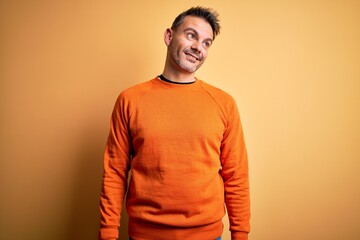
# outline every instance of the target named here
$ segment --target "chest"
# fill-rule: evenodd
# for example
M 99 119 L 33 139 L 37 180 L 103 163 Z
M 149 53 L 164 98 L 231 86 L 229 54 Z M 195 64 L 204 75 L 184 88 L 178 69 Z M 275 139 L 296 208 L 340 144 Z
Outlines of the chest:
M 130 129 L 135 147 L 148 142 L 156 142 L 160 144 L 164 143 L 169 144 L 177 144 L 181 143 L 196 144 L 210 142 L 215 145 L 220 145 L 226 124 L 226 120 L 220 108 L 212 98 L 206 94 L 176 94 L 171 92 L 159 95 L 155 94 L 142 98 L 130 118 Z

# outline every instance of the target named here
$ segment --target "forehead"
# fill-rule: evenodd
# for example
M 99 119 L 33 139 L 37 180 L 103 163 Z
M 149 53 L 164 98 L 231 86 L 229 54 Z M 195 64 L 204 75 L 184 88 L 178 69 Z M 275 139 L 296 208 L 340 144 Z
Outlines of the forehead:
M 213 32 L 210 24 L 204 19 L 200 17 L 188 16 L 187 16 L 182 20 L 184 21 L 180 24 L 179 29 L 181 31 L 185 31 L 183 30 L 191 28 L 193 29 L 200 35 L 205 38 L 209 38 L 213 39 Z

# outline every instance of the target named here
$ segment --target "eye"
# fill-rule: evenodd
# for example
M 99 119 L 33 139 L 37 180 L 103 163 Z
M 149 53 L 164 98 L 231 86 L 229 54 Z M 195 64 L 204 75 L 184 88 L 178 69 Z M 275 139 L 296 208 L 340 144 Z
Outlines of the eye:
M 212 43 L 209 41 L 205 41 L 203 44 L 205 48 L 209 48 L 210 47 Z
M 195 34 L 191 33 L 187 33 L 187 35 L 186 35 L 189 40 L 191 40 L 195 38 Z

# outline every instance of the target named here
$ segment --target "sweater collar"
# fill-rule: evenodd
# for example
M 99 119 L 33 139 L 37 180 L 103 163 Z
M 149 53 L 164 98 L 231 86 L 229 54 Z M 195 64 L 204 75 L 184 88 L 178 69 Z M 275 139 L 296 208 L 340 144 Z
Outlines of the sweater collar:
M 154 84 L 160 87 L 169 89 L 173 89 L 192 90 L 197 89 L 202 85 L 202 81 L 196 78 L 195 82 L 193 82 L 189 84 L 181 84 L 165 81 L 160 79 L 159 75 L 158 77 L 154 78 L 152 81 Z

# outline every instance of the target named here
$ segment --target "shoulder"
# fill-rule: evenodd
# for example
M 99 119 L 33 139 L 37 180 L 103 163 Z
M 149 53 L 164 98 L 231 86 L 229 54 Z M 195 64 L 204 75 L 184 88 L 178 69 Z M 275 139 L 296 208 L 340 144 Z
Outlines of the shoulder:
M 149 80 L 132 86 L 122 91 L 118 96 L 115 103 L 114 110 L 114 111 L 119 112 L 125 112 L 129 114 L 135 109 L 138 103 L 142 96 L 144 96 L 147 92 L 151 90 L 154 84 L 153 84 L 152 80 Z
M 153 84 L 152 80 L 148 80 L 148 81 L 143 82 L 130 87 L 124 90 L 120 93 L 118 98 L 121 99 L 125 100 L 136 99 L 143 95 L 144 94 L 152 88 L 154 84 Z
M 203 88 L 209 95 L 217 105 L 224 117 L 227 121 L 228 125 L 229 126 L 240 121 L 240 116 L 236 101 L 235 100 L 230 94 L 223 90 L 219 88 L 209 84 L 203 82 Z
M 213 99 L 221 108 L 231 108 L 236 107 L 236 104 L 234 99 L 230 94 L 223 90 L 219 88 L 205 82 L 203 82 L 202 87 Z

